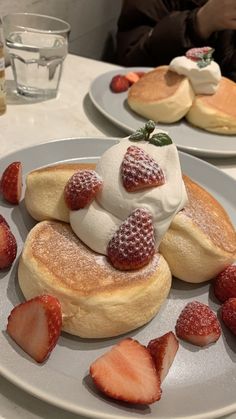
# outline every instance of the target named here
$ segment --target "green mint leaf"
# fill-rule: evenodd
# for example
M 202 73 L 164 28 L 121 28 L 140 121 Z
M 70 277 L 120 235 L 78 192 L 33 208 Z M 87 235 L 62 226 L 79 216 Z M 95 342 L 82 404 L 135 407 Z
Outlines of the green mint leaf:
M 149 141 L 150 143 L 156 146 L 165 146 L 173 143 L 171 139 L 167 134 L 163 133 L 157 133 L 152 136 Z

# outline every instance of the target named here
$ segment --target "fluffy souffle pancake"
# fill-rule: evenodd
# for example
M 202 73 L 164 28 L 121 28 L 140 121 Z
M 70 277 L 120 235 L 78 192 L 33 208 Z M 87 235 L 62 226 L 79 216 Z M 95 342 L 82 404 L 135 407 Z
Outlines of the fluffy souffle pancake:
M 178 74 L 169 70 L 169 66 L 160 66 L 147 73 L 131 86 L 128 93 L 128 104 L 133 111 L 142 116 L 155 121 L 155 122 L 172 123 L 181 119 L 189 110 L 192 105 L 194 94 L 190 83 L 187 77 Z
M 202 282 L 212 279 L 228 265 L 232 263 L 236 260 L 236 237 L 235 230 L 227 213 L 217 200 L 209 193 L 199 185 L 186 176 L 183 177 L 189 200 L 187 204 L 174 218 L 169 229 L 162 240 L 160 247 L 160 251 L 168 263 L 171 271 L 173 275 L 182 280 L 195 283 Z
M 132 330 L 145 324 L 155 316 L 168 294 L 171 286 L 171 274 L 165 259 L 157 252 L 150 263 L 144 268 L 133 271 L 121 271 L 114 269 L 105 256 L 93 252 L 80 241 L 74 234 L 68 224 L 55 221 L 44 221 L 37 224 L 28 234 L 20 260 L 18 274 L 20 287 L 26 299 L 42 294 L 49 294 L 58 298 L 62 306 L 63 320 L 63 331 L 86 338 L 102 338 L 115 336 Z
M 45 167 L 32 171 L 26 176 L 25 205 L 30 215 L 37 221 L 50 220 L 57 220 L 69 222 L 69 208 L 65 205 L 64 194 L 64 188 L 67 181 L 76 171 L 95 168 L 94 164 L 83 163 L 73 164 L 66 163 Z
M 224 77 L 222 77 L 217 90 L 215 94 L 211 95 L 197 95 L 194 100 L 192 105 L 186 116 L 186 118 L 191 124 L 206 130 L 209 131 L 222 134 L 236 134 L 236 83 Z

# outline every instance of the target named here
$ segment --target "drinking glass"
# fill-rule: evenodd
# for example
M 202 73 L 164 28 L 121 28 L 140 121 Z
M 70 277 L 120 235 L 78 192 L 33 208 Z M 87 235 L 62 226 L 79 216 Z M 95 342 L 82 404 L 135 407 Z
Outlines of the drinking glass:
M 70 25 L 66 22 L 60 19 L 53 17 L 44 15 L 29 13 L 14 13 L 6 15 L 2 18 L 6 49 L 9 55 L 16 84 L 17 92 L 22 95 L 33 97 L 41 97 L 45 98 L 55 97 L 57 94 L 62 72 L 63 62 L 68 52 L 68 40 L 70 29 Z

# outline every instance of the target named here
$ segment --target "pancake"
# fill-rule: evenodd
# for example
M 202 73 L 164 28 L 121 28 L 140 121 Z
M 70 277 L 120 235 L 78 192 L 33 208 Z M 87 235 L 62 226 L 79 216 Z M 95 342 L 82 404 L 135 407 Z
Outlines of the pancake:
M 194 93 L 188 78 L 168 70 L 169 66 L 161 66 L 147 73 L 131 86 L 128 93 L 128 104 L 133 111 L 142 116 L 155 121 L 155 122 L 172 123 L 182 119 L 189 110 L 192 104 L 194 97 Z
M 187 121 L 196 126 L 211 132 L 230 135 L 236 134 L 236 83 L 226 78 L 222 77 L 218 88 L 215 94 L 211 95 L 197 95 L 194 100 L 192 105 L 186 116 Z
M 65 222 L 69 222 L 69 210 L 64 201 L 64 188 L 67 181 L 76 171 L 81 170 L 95 168 L 95 164 L 80 163 L 76 164 L 59 164 L 52 166 L 44 167 L 33 171 L 28 174 L 26 178 L 25 205 L 28 212 L 36 221 L 51 220 L 60 220 Z
M 159 249 L 169 265 L 172 274 L 183 281 L 197 283 L 206 281 L 213 278 L 227 266 L 236 260 L 236 237 L 235 230 L 226 212 L 216 199 L 209 193 L 199 185 L 186 176 L 184 176 L 184 180 L 189 200 L 187 205 L 174 218 L 169 228 L 162 241 Z
M 155 316 L 168 295 L 171 284 L 171 274 L 165 259 L 157 252 L 150 263 L 144 268 L 133 271 L 119 271 L 113 268 L 105 256 L 95 253 L 85 246 L 74 234 L 68 224 L 55 221 L 45 221 L 37 224 L 28 234 L 19 263 L 18 275 L 20 287 L 26 299 L 43 294 L 49 294 L 58 298 L 62 306 L 63 322 L 63 330 L 74 335 L 86 338 L 102 338 L 116 336 L 130 331 L 145 324 Z

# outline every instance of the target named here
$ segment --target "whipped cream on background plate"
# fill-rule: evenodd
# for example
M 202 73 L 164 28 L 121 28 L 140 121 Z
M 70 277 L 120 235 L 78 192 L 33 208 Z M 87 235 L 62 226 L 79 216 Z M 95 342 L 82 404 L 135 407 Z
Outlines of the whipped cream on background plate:
M 221 79 L 221 71 L 219 65 L 215 61 L 211 61 L 208 65 L 202 68 L 199 67 L 196 62 L 190 59 L 185 56 L 180 56 L 174 58 L 169 65 L 169 69 L 181 75 L 187 76 L 194 90 L 195 94 L 203 94 L 210 95 L 215 93 L 218 87 L 219 83 Z
M 100 175 L 103 180 L 103 189 L 89 206 L 75 211 L 70 211 L 70 220 L 71 226 L 76 235 L 89 247 L 96 252 L 107 255 L 107 245 L 123 221 L 137 208 L 146 208 L 151 212 L 153 219 L 157 249 L 161 240 L 176 213 L 183 208 L 187 201 L 187 196 L 182 177 L 181 169 L 177 150 L 174 144 L 159 147 L 151 144 L 146 141 L 136 142 L 131 141 L 126 137 L 116 145 L 107 150 L 101 157 L 96 167 L 96 172 Z M 148 188 L 139 191 L 131 192 L 127 192 L 123 185 L 120 170 L 124 156 L 129 146 L 135 145 L 143 149 L 157 162 L 164 172 L 165 178 L 165 184 L 161 186 Z

